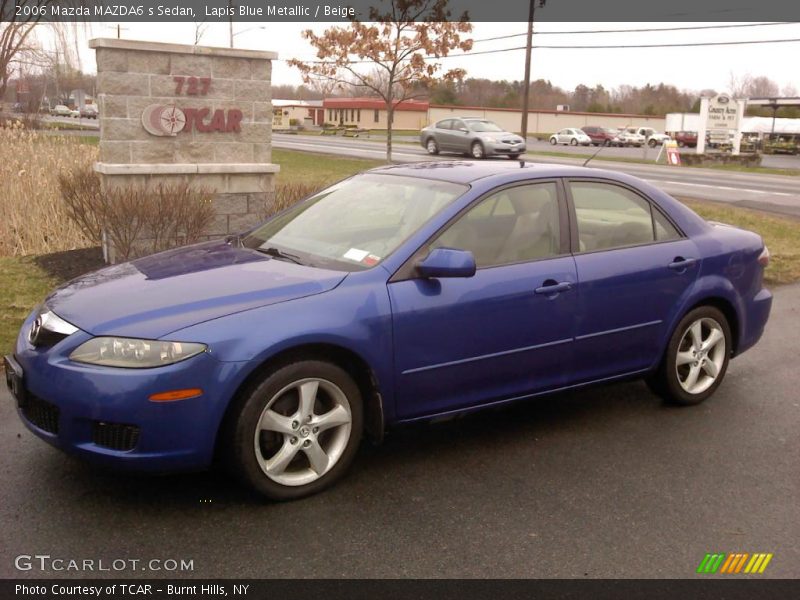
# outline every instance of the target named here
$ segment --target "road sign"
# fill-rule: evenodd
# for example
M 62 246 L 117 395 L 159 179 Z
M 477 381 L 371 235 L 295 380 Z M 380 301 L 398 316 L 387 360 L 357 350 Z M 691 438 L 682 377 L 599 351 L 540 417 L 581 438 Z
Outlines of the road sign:
M 671 140 L 664 143 L 663 146 L 666 151 L 667 164 L 673 166 L 680 166 L 681 164 L 680 153 L 678 148 L 677 141 Z

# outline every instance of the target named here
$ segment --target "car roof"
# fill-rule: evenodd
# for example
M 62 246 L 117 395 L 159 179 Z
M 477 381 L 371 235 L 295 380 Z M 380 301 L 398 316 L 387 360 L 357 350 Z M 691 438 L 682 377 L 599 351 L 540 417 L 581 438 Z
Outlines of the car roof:
M 367 172 L 437 180 L 463 184 L 469 184 L 476 181 L 489 178 L 496 178 L 499 183 L 523 172 L 526 178 L 577 177 L 596 177 L 620 179 L 617 173 L 594 168 L 513 160 L 507 161 L 433 161 L 383 166 L 372 169 Z

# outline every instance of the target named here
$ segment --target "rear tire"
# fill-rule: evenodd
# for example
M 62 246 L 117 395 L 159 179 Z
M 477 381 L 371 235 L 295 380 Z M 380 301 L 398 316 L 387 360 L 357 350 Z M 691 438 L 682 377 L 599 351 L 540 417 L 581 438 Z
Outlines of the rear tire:
M 701 403 L 714 393 L 724 378 L 729 362 L 732 345 L 732 338 L 728 321 L 721 311 L 711 306 L 702 306 L 694 309 L 685 315 L 676 328 L 671 337 L 661 364 L 656 372 L 646 380 L 651 390 L 668 402 L 679 405 L 695 405 Z
M 317 360 L 303 360 L 281 366 L 270 372 L 248 389 L 228 419 L 224 440 L 229 466 L 241 480 L 264 496 L 274 500 L 292 500 L 320 492 L 342 477 L 355 457 L 363 430 L 363 414 L 361 394 L 357 385 L 349 374 L 334 364 Z
M 440 151 L 437 143 L 435 139 L 432 137 L 426 141 L 426 149 L 429 155 L 438 155 Z
M 573 146 L 577 146 L 578 143 L 576 138 L 572 138 L 570 142 L 570 145 Z

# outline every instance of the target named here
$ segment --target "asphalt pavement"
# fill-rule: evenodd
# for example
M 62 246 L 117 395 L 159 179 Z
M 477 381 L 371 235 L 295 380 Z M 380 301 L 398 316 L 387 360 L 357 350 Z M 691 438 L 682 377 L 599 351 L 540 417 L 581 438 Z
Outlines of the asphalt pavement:
M 596 168 L 620 171 L 642 178 L 673 195 L 722 202 L 784 214 L 800 216 L 800 177 L 696 168 L 684 168 L 653 164 L 645 164 L 595 160 L 589 164 Z M 357 158 L 385 159 L 385 142 L 330 136 L 325 137 L 274 133 L 273 146 L 277 148 L 342 155 Z M 412 162 L 426 160 L 464 160 L 462 156 L 446 153 L 432 158 L 420 145 L 398 144 L 393 147 L 393 160 L 400 162 Z M 582 165 L 586 158 L 555 157 L 538 154 L 528 154 L 525 158 L 530 161 L 544 163 Z M 659 149 L 631 149 L 603 148 L 600 155 L 633 150 L 640 158 L 646 151 L 651 160 L 655 158 Z M 542 149 L 552 150 L 551 145 L 541 142 Z M 560 146 L 556 148 L 560 153 L 571 146 Z M 582 153 L 592 153 L 589 148 L 581 148 Z M 490 160 L 509 160 L 504 157 L 497 157 Z
M 506 577 L 625 578 L 693 577 L 706 552 L 769 552 L 775 557 L 760 577 L 800 577 L 800 399 L 798 395 L 797 342 L 800 337 L 800 285 L 776 289 L 773 313 L 761 343 L 731 363 L 725 382 L 711 399 L 696 408 L 667 407 L 638 382 L 610 385 L 536 400 L 446 423 L 420 425 L 393 432 L 379 448 L 364 444 L 350 474 L 333 489 L 306 500 L 282 504 L 264 502 L 218 472 L 149 477 L 97 470 L 38 441 L 20 422 L 7 392 L 0 392 L 0 528 L 0 577 L 154 576 L 303 578 L 318 577 Z M 115 559 L 192 561 L 192 572 L 140 571 L 82 572 L 14 569 L 16 556 L 41 554 L 55 558 L 103 561 L 107 567 Z

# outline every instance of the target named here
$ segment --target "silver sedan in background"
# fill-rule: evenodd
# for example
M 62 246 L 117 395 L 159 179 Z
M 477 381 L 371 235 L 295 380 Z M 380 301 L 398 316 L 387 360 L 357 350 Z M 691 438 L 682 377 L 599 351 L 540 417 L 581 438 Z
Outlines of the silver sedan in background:
M 452 152 L 467 154 L 476 159 L 480 159 L 495 155 L 506 155 L 513 159 L 517 159 L 522 154 L 526 152 L 526 144 L 522 137 L 516 134 L 506 131 L 495 123 L 485 119 L 473 117 L 443 119 L 422 129 L 420 133 L 420 143 L 432 156 L 443 152 Z

